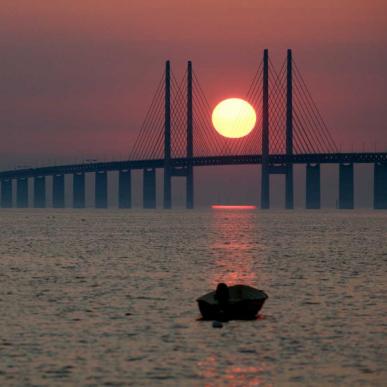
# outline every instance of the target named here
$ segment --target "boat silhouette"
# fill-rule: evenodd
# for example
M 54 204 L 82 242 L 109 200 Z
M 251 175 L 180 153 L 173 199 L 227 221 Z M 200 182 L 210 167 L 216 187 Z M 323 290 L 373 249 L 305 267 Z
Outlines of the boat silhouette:
M 259 311 L 262 307 L 268 296 L 265 292 L 247 285 L 234 285 L 229 287 L 225 284 L 219 284 L 216 291 L 210 292 L 198 298 L 197 300 L 199 308 L 204 320 L 217 320 L 221 321 L 236 320 L 248 320 L 255 319 Z

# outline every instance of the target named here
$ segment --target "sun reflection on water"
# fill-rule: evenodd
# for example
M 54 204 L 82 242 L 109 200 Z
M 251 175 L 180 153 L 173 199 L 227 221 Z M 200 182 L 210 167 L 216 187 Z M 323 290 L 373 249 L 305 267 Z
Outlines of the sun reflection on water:
M 198 368 L 201 377 L 206 380 L 215 380 L 217 381 L 216 385 L 222 385 L 229 384 L 233 386 L 258 386 L 263 385 L 268 386 L 267 382 L 264 377 L 264 373 L 268 371 L 268 367 L 264 365 L 258 366 L 250 366 L 230 365 L 225 367 L 220 358 L 214 355 L 212 355 L 198 362 Z M 205 381 L 204 386 L 212 386 L 215 384 L 206 382 Z
M 257 285 L 257 281 L 262 279 L 257 277 L 260 273 L 259 262 L 261 261 L 260 257 L 264 254 L 265 248 L 256 234 L 255 212 L 237 211 L 214 211 L 212 217 L 210 240 L 210 247 L 213 252 L 214 258 L 214 266 L 213 271 L 210 277 L 210 284 L 213 288 L 218 282 L 224 282 L 230 285 L 241 283 L 253 285 Z

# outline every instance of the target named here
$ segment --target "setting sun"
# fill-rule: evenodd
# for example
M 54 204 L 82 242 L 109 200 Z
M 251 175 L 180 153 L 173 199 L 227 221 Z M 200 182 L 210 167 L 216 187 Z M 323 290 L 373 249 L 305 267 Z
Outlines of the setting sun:
M 245 136 L 253 130 L 256 122 L 256 114 L 254 108 L 245 100 L 238 98 L 232 98 L 221 101 L 214 109 L 212 115 L 212 122 L 214 127 L 218 133 L 225 137 L 232 138 L 240 138 Z

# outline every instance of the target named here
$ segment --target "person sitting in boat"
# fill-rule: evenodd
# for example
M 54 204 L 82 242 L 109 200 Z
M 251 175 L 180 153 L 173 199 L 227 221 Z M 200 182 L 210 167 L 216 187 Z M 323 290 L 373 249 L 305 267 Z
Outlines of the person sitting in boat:
M 215 298 L 219 303 L 220 304 L 227 304 L 229 301 L 230 295 L 228 286 L 224 283 L 219 283 L 217 286 L 215 294 Z

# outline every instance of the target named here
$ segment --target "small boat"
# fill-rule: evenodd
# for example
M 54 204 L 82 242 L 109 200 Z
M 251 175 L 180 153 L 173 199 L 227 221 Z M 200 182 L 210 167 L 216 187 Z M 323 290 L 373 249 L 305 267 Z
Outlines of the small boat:
M 197 299 L 200 312 L 205 320 L 217 320 L 221 321 L 236 320 L 244 320 L 255 319 L 259 311 L 262 307 L 268 296 L 264 291 L 245 285 L 236 285 L 228 287 L 226 284 L 220 283 L 217 287 L 216 291 L 211 292 L 204 295 Z

